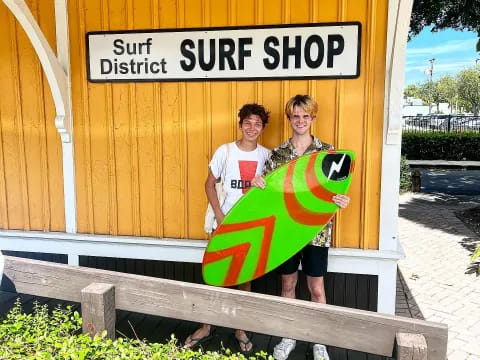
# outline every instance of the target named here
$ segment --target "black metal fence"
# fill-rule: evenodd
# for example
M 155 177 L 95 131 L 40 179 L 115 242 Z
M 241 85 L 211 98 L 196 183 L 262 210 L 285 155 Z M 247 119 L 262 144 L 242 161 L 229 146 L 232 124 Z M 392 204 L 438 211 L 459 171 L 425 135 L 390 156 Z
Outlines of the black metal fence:
M 471 131 L 480 132 L 480 116 L 460 115 L 450 114 L 452 115 L 438 115 L 415 116 L 403 116 L 403 131 L 416 132 L 456 132 Z

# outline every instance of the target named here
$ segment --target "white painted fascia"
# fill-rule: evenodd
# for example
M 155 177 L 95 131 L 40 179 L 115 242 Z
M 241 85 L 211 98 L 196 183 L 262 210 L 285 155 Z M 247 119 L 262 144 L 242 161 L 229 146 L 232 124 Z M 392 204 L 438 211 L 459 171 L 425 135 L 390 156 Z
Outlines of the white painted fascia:
M 204 252 L 207 244 L 206 240 L 142 237 L 80 234 L 56 233 L 50 232 L 2 230 L 0 234 L 0 249 L 5 250 L 79 255 L 90 256 L 113 257 L 198 263 L 202 262 Z M 378 275 L 377 267 L 358 265 L 365 264 L 372 260 L 379 261 L 395 262 L 403 256 L 399 253 L 391 251 L 365 250 L 346 248 L 331 248 L 329 252 L 330 259 L 329 264 L 329 271 L 348 273 Z

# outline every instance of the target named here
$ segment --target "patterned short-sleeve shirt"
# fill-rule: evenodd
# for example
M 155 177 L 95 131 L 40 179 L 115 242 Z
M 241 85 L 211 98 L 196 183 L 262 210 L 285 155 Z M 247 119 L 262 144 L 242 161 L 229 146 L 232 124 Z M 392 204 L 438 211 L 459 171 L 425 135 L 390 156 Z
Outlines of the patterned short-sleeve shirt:
M 272 151 L 270 156 L 266 162 L 263 170 L 263 174 L 266 175 L 278 167 L 298 157 L 299 155 L 291 142 L 291 138 Z M 330 221 L 321 232 L 314 237 L 310 244 L 315 246 L 330 247 L 331 241 L 332 222 Z M 308 154 L 323 150 L 334 150 L 333 146 L 329 144 L 321 142 L 318 138 L 312 136 L 312 142 L 303 154 Z

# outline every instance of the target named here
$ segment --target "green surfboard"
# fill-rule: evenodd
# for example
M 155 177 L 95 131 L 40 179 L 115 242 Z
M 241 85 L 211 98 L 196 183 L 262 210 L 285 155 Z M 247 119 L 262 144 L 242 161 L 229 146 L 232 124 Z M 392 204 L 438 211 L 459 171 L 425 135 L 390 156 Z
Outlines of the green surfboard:
M 221 286 L 231 286 L 250 281 L 263 275 L 274 269 L 295 254 L 310 242 L 328 223 L 339 208 L 333 202 L 332 197 L 337 194 L 346 194 L 351 182 L 355 156 L 351 150 L 333 150 L 313 153 L 299 157 L 279 167 L 265 177 L 266 189 L 251 188 L 234 206 L 227 214 L 224 220 L 216 230 L 207 247 L 203 259 L 202 269 L 204 280 L 207 284 Z

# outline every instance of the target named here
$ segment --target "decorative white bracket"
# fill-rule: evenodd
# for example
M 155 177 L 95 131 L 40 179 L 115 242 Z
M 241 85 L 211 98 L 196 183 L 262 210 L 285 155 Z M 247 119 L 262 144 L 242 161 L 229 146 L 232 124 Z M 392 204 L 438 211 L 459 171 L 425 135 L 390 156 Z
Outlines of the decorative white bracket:
M 67 75 L 53 51 L 29 9 L 24 0 L 2 0 L 10 10 L 21 25 L 31 42 L 38 56 L 50 86 L 56 110 L 55 126 L 61 137 L 62 142 L 67 143 L 71 142 L 72 136 L 72 128 Z

